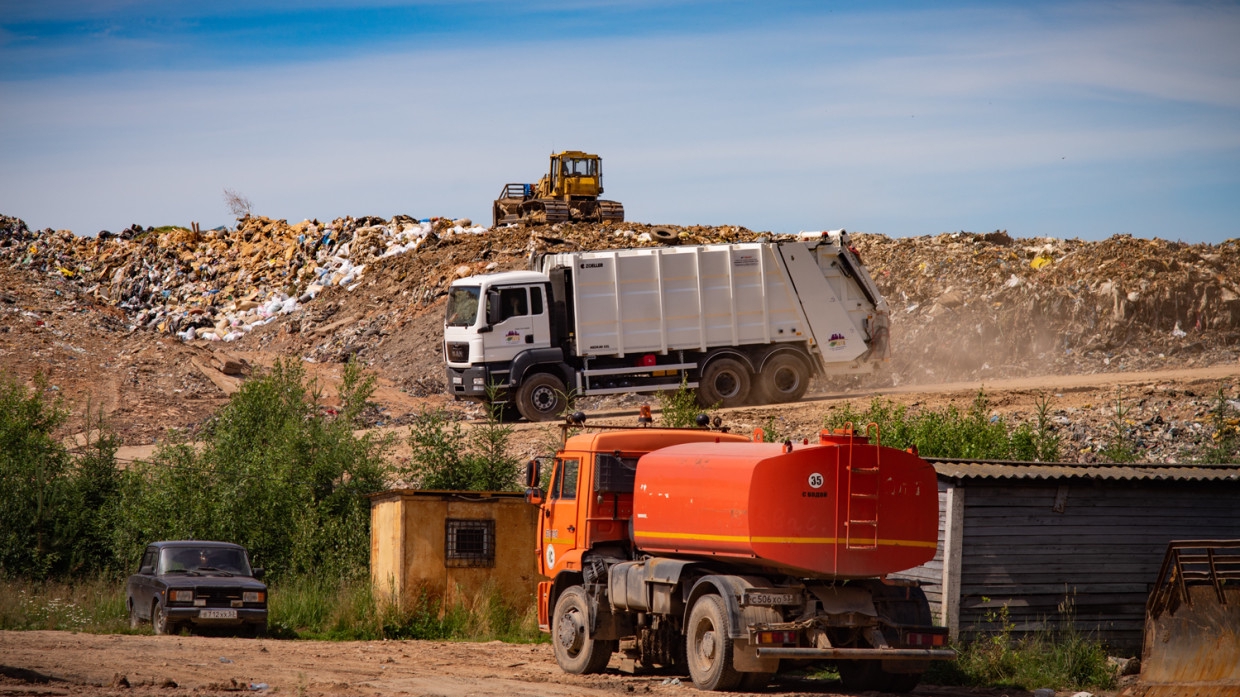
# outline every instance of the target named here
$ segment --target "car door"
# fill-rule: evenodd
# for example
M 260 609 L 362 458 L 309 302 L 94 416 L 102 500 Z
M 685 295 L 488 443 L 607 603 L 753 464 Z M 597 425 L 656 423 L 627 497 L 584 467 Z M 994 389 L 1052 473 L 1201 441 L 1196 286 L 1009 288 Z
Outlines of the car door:
M 144 551 L 137 573 L 130 580 L 130 594 L 139 618 L 149 619 L 151 605 L 153 598 L 156 568 L 158 557 L 158 547 L 149 547 Z

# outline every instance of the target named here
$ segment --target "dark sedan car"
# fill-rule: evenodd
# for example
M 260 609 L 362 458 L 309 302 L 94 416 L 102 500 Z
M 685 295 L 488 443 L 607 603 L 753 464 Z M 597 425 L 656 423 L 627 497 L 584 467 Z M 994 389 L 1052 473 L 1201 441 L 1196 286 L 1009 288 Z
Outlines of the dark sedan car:
M 233 543 L 202 541 L 164 541 L 151 544 L 145 550 L 137 573 L 129 577 L 127 584 L 127 601 L 131 626 L 136 628 L 142 621 L 151 621 L 155 634 L 177 634 L 181 627 L 231 629 L 253 636 L 261 635 L 267 628 L 267 586 L 260 581 L 264 569 L 251 569 L 246 549 Z

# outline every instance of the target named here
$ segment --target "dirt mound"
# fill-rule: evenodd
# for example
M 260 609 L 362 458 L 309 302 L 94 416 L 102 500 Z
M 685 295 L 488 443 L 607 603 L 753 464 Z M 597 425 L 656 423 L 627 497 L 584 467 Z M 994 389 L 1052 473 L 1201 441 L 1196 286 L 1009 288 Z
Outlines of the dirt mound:
M 1235 361 L 1240 340 L 1240 239 L 1213 245 L 1138 239 L 1124 235 L 1097 242 L 1045 238 L 1017 240 L 1000 231 L 988 234 L 954 233 L 929 237 L 893 239 L 877 235 L 856 235 L 855 244 L 891 306 L 893 346 L 892 380 L 924 383 L 964 379 L 1156 369 Z

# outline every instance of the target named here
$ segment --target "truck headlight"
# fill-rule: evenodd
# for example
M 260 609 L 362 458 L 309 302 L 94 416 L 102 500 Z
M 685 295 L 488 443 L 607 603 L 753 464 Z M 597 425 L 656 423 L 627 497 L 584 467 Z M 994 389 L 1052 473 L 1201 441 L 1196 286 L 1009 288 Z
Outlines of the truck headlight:
M 173 590 L 169 592 L 170 602 L 180 602 L 189 603 L 194 601 L 194 590 Z
M 243 593 L 243 602 L 248 603 L 261 603 L 265 601 L 265 592 L 261 591 L 247 591 Z

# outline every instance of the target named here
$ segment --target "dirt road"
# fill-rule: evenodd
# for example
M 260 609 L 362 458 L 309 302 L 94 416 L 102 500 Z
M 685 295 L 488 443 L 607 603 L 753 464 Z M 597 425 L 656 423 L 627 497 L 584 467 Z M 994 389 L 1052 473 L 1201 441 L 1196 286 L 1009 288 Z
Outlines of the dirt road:
M 624 675 L 613 666 L 604 675 L 578 676 L 563 673 L 555 663 L 549 644 L 453 643 L 415 641 L 339 642 L 258 640 L 192 636 L 102 635 L 38 631 L 34 632 L 0 632 L 0 695 L 61 695 L 106 694 L 133 697 L 232 692 L 343 697 L 382 695 L 407 695 L 431 697 L 612 696 L 619 694 L 699 695 L 687 677 Z M 846 695 L 835 681 L 782 679 L 759 694 L 802 695 Z M 920 687 L 913 694 L 941 697 L 1027 697 L 1023 690 Z

